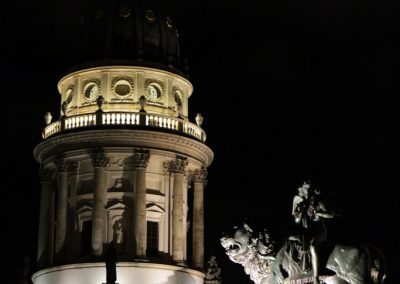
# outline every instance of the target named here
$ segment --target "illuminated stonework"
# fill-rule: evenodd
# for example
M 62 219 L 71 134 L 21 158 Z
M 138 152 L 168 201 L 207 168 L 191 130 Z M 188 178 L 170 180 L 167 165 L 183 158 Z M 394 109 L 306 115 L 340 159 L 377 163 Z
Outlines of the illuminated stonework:
M 68 116 L 79 115 L 93 113 L 98 109 L 96 102 L 97 96 L 101 95 L 105 100 L 102 108 L 106 112 L 116 111 L 121 112 L 137 112 L 140 110 L 139 97 L 143 95 L 148 98 L 148 103 L 146 106 L 146 112 L 151 113 L 175 117 L 179 116 L 176 109 L 176 90 L 179 90 L 179 97 L 182 108 L 182 114 L 186 119 L 188 115 L 188 100 L 192 93 L 193 87 L 191 83 L 186 79 L 176 74 L 161 70 L 145 67 L 123 66 L 108 66 L 81 70 L 68 75 L 61 79 L 58 85 L 58 89 L 61 95 L 61 102 L 68 101 L 71 90 L 79 90 L 81 93 L 72 96 L 71 104 L 76 106 L 68 111 Z M 153 98 L 149 94 L 148 86 L 155 86 L 152 88 L 159 88 L 160 94 Z M 124 91 L 123 96 L 116 91 L 116 86 L 120 85 L 124 83 L 129 91 Z
M 204 274 L 194 270 L 176 266 L 148 263 L 141 263 L 123 262 L 118 264 L 117 271 L 118 283 L 138 283 L 145 284 L 168 283 L 203 284 Z M 81 263 L 83 264 L 65 265 L 42 270 L 34 274 L 32 277 L 34 284 L 47 284 L 51 283 L 64 284 L 79 283 L 94 284 L 105 283 L 106 271 L 104 263 Z
M 45 113 L 45 124 L 42 134 L 43 141 L 36 146 L 33 154 L 40 165 L 41 194 L 38 236 L 37 271 L 32 275 L 33 284 L 126 284 L 131 283 L 154 284 L 202 284 L 204 279 L 204 189 L 206 182 L 207 168 L 213 160 L 213 151 L 205 144 L 206 134 L 197 116 L 195 121 L 189 121 L 188 101 L 194 88 L 180 68 L 185 66 L 181 56 L 176 27 L 171 17 L 155 7 L 148 1 L 114 1 L 103 1 L 86 16 L 81 26 L 85 38 L 80 45 L 90 59 L 59 80 L 58 89 L 60 96 L 60 116 Z

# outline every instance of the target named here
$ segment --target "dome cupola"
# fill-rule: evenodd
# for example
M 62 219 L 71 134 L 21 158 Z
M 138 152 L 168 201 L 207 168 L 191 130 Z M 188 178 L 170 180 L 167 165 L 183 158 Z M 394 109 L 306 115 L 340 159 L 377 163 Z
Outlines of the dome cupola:
M 178 32 L 174 18 L 169 11 L 157 2 L 149 0 L 144 1 L 136 0 L 99 0 L 80 21 L 79 26 L 80 39 L 79 62 L 85 65 L 84 67 L 92 67 L 108 65 L 129 65 L 142 66 L 162 69 L 182 75 L 185 68 L 184 63 L 181 57 Z

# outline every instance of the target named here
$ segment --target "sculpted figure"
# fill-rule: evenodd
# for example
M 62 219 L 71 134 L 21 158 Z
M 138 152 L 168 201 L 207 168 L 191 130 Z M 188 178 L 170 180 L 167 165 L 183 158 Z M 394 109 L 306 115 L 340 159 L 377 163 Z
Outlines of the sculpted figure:
M 294 217 L 295 222 L 299 227 L 297 231 L 297 236 L 290 236 L 288 244 L 289 248 L 288 249 L 293 259 L 300 263 L 303 270 L 308 271 L 312 269 L 313 273 L 313 284 L 319 284 L 318 276 L 319 272 L 319 264 L 318 251 L 321 244 L 327 240 L 327 230 L 323 219 L 332 218 L 336 215 L 328 206 L 322 196 L 320 190 L 315 187 L 312 187 L 310 181 L 306 181 L 298 189 L 298 194 L 293 198 L 292 214 Z
M 216 258 L 215 256 L 211 256 L 211 259 L 207 262 L 207 266 L 205 278 L 207 280 L 220 280 L 220 276 L 221 270 L 218 266 L 217 261 L 216 263 Z
M 224 236 L 220 241 L 227 255 L 233 262 L 241 264 L 245 271 L 256 284 L 304 284 L 308 283 L 317 284 L 383 284 L 385 277 L 385 261 L 383 255 L 376 247 L 356 247 L 327 242 L 327 232 L 324 220 L 336 216 L 326 198 L 320 190 L 307 181 L 298 188 L 298 193 L 293 197 L 292 212 L 297 229 L 294 234 L 282 241 L 283 245 L 276 246 L 277 241 L 273 240 L 266 229 L 256 233 L 247 223 L 234 227 L 233 233 Z
M 118 245 L 119 244 L 123 243 L 124 239 L 123 238 L 123 227 L 121 221 L 117 221 L 119 222 L 116 222 L 115 227 L 115 233 L 114 231 L 115 237 L 115 241 Z
M 230 234 L 225 235 L 221 240 L 221 244 L 224 248 L 227 255 L 234 262 L 240 264 L 244 267 L 245 272 L 255 284 L 298 284 L 313 283 L 314 279 L 314 274 L 312 269 L 305 272 L 297 260 L 293 258 L 289 248 L 292 241 L 288 239 L 281 248 L 277 251 L 273 241 L 270 237 L 266 230 L 256 233 L 246 224 L 243 225 L 234 227 L 234 231 Z M 384 259 L 380 251 L 372 247 L 355 247 L 336 244 L 327 244 L 323 247 L 320 259 L 321 261 L 320 266 L 324 268 L 324 272 L 318 275 L 318 282 L 326 284 L 380 284 L 384 283 Z

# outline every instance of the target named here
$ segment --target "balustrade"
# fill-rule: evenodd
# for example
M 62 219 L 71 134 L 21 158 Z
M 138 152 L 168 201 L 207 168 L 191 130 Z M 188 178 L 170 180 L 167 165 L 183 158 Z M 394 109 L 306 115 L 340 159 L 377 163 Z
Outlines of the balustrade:
M 203 142 L 206 140 L 206 135 L 204 130 L 197 125 L 179 118 L 149 113 L 132 113 L 110 112 L 99 112 L 95 113 L 78 115 L 69 117 L 61 117 L 59 121 L 56 121 L 46 126 L 43 131 L 42 136 L 45 140 L 51 136 L 63 131 L 88 127 L 97 127 L 103 125 L 116 126 L 120 125 L 159 128 L 185 133 L 187 135 L 195 138 Z

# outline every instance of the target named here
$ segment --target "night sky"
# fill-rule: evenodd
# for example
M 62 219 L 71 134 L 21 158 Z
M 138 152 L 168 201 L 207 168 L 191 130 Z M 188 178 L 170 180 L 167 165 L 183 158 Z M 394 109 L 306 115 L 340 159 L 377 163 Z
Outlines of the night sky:
M 177 20 L 183 48 L 189 59 L 190 79 L 195 87 L 190 102 L 190 118 L 193 122 L 197 112 L 201 112 L 205 118 L 203 126 L 208 136 L 206 143 L 214 150 L 215 160 L 209 168 L 209 179 L 205 194 L 206 226 L 206 256 L 216 255 L 226 284 L 250 283 L 241 266 L 229 262 L 219 243 L 220 234 L 245 219 L 284 234 L 292 226 L 291 205 L 293 196 L 304 179 L 309 178 L 325 192 L 332 193 L 340 206 L 341 215 L 328 223 L 329 241 L 350 244 L 370 244 L 380 247 L 387 257 L 389 274 L 387 283 L 400 283 L 400 277 L 397 270 L 400 242 L 397 233 L 400 224 L 399 179 L 400 144 L 398 132 L 399 114 L 397 99 L 399 92 L 399 46 L 397 42 L 400 24 L 398 1 L 358 1 L 352 0 L 308 1 L 219 1 L 177 1 Z M 75 24 L 89 3 L 78 1 L 49 1 L 1 2 L 4 17 L 1 17 L 2 93 L 1 145 L 3 149 L 1 202 L 2 206 L 3 246 L 13 248 L 15 252 L 0 257 L 2 267 L 8 271 L 6 280 L 11 283 L 23 255 L 34 256 L 40 186 L 32 150 L 41 140 L 41 131 L 44 126 L 43 116 L 46 111 L 58 114 L 59 97 L 56 87 L 58 81 L 74 60 L 76 43 Z

